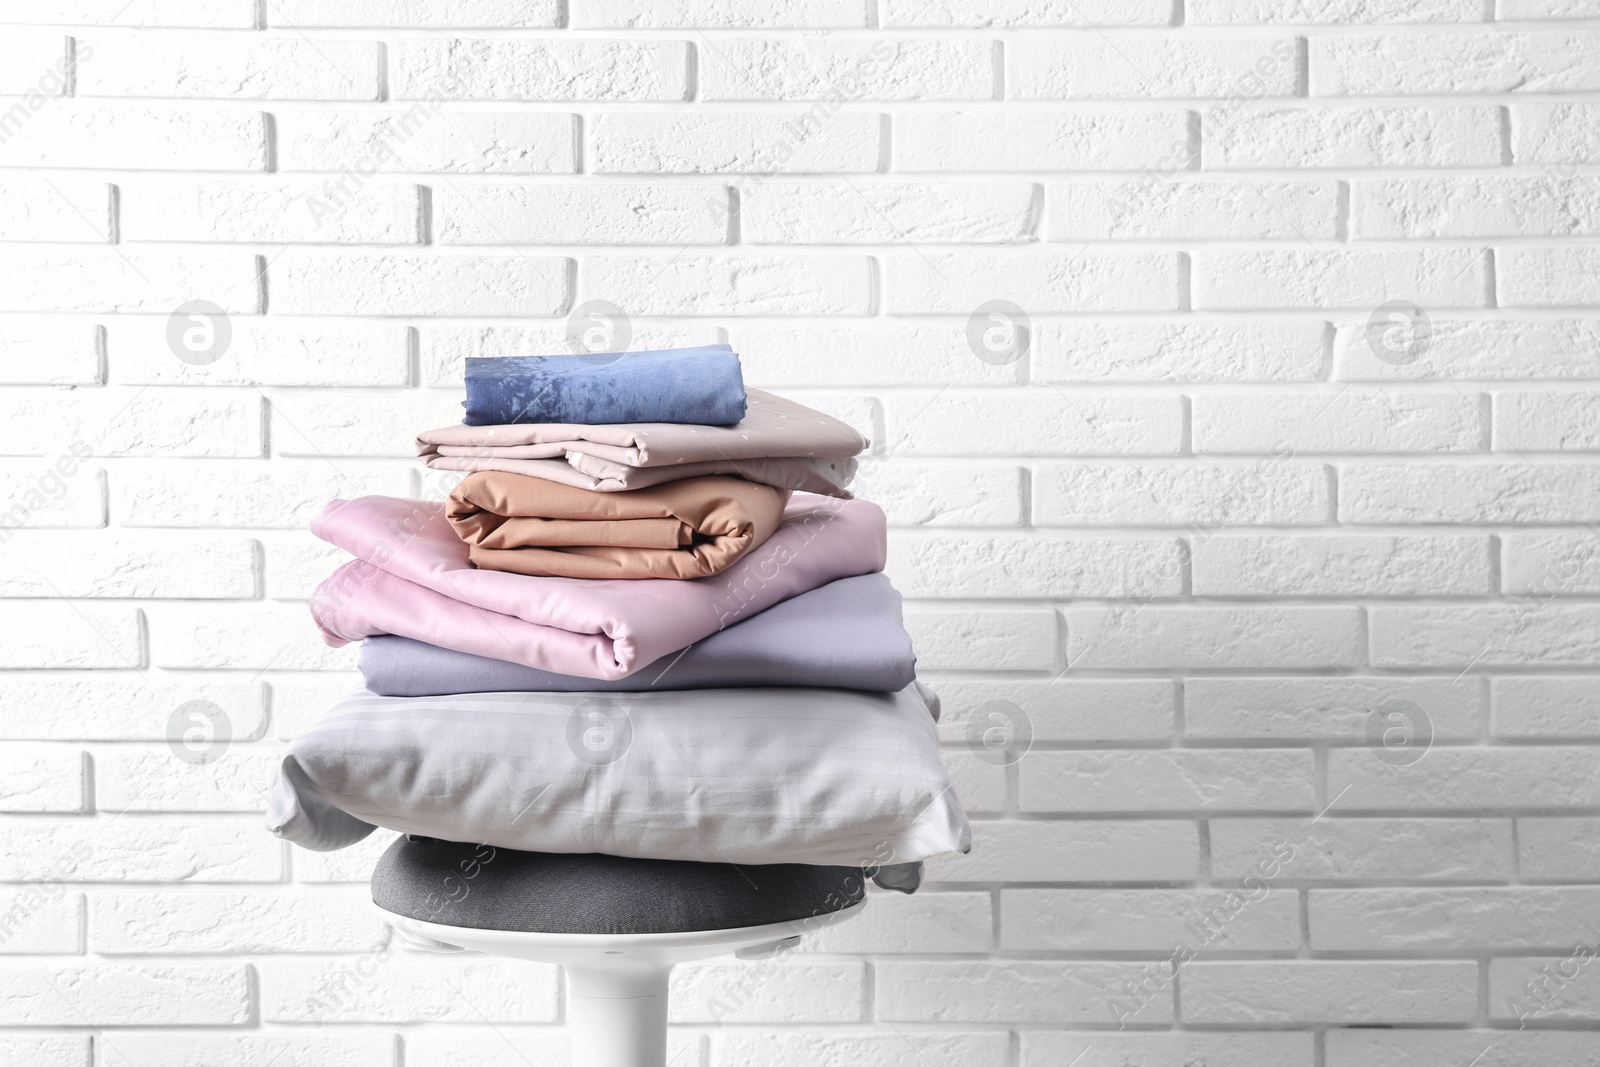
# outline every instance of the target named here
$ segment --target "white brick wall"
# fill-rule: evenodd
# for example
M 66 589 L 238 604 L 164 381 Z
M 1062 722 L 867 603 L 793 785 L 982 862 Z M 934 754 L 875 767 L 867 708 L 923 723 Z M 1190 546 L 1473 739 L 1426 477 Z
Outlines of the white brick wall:
M 975 852 L 932 862 L 921 895 L 890 897 L 775 967 L 714 960 L 675 978 L 673 1067 L 883 1064 L 941 1067 L 1565 1067 L 1600 1059 L 1600 301 L 1600 4 L 1587 0 L 213 0 L 29 0 L 0 10 L 0 527 L 0 606 L 0 1063 L 64 1067 L 438 1067 L 568 1062 L 559 978 L 551 968 L 406 954 L 364 907 L 366 876 L 387 835 L 327 856 L 288 850 L 261 829 L 262 794 L 282 745 L 353 682 L 353 652 L 321 645 L 303 602 L 334 557 L 303 530 L 327 498 L 434 487 L 410 458 L 413 431 L 454 417 L 464 357 L 557 349 L 599 300 L 621 307 L 636 346 L 732 341 L 751 379 L 841 414 L 875 440 L 861 487 L 890 514 L 892 560 L 929 681 L 944 694 L 947 759 L 975 822 Z M 173 346 L 175 308 L 202 299 L 226 312 L 226 350 Z M 1032 748 L 1008 765 L 980 740 L 1006 721 L 1026 727 Z

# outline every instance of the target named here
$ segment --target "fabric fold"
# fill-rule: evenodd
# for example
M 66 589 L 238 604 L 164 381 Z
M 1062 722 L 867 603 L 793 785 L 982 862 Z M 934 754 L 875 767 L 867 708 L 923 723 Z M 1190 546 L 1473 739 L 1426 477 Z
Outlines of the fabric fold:
M 664 423 L 730 425 L 739 422 L 746 414 L 746 394 L 738 357 L 726 343 L 686 348 L 565 356 L 470 357 L 465 362 L 465 424 L 474 426 L 527 423 Z
M 626 493 L 598 493 L 528 476 L 495 471 L 472 473 L 450 495 L 445 514 L 476 567 L 525 575 L 599 579 L 694 579 L 720 574 L 750 550 L 764 543 L 778 529 L 789 492 L 735 478 L 716 476 L 683 480 Z

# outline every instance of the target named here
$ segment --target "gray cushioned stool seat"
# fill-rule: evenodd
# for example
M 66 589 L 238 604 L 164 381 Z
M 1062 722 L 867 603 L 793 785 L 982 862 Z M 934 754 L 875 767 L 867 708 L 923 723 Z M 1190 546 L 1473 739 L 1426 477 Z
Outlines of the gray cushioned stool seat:
M 860 868 L 792 864 L 741 866 L 698 862 L 632 859 L 598 854 L 545 854 L 402 835 L 381 856 L 370 883 L 374 902 L 385 911 L 447 926 L 522 932 L 625 935 L 732 929 L 790 921 L 841 910 L 863 899 L 865 878 Z

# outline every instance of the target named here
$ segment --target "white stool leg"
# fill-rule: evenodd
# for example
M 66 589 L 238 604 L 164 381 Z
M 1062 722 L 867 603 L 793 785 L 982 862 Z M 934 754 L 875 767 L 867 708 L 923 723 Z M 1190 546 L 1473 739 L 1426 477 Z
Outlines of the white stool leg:
M 615 964 L 568 964 L 565 968 L 568 989 L 567 1018 L 573 1053 L 573 1067 L 666 1067 L 666 1049 L 669 964 L 622 962 Z

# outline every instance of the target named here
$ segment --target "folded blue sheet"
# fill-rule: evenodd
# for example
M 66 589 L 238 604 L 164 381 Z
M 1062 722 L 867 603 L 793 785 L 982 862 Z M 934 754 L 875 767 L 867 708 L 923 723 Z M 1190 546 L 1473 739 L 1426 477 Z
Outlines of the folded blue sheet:
M 745 417 L 746 396 L 738 357 L 726 343 L 695 347 L 604 355 L 467 358 L 464 424 L 473 426 L 530 423 L 596 424 L 645 422 L 714 425 L 732 425 Z
M 915 654 L 902 622 L 900 597 L 883 573 L 841 579 L 785 601 L 619 679 L 607 681 L 546 672 L 516 663 L 473 655 L 398 636 L 373 636 L 363 640 L 358 664 L 369 690 L 382 696 L 426 696 L 486 692 L 564 692 L 670 690 L 737 687 L 804 686 L 891 692 L 906 688 L 915 678 Z

